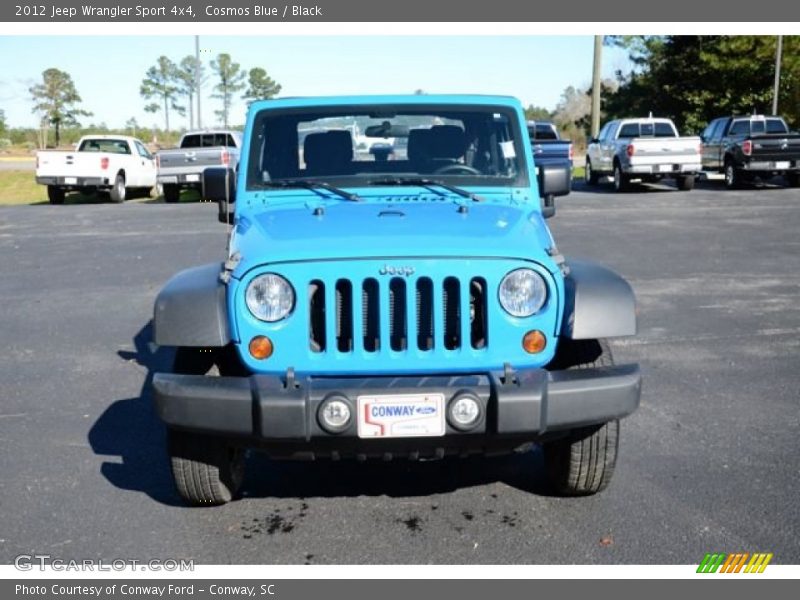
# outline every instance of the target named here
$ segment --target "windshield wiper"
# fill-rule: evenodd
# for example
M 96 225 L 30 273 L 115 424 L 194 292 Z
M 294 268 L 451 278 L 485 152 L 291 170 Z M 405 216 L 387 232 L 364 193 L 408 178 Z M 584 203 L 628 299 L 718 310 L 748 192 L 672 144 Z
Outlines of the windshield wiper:
M 319 193 L 318 190 L 323 189 L 347 200 L 357 202 L 362 200 L 359 196 L 351 193 L 322 181 L 301 179 L 285 179 L 281 180 L 269 181 L 259 183 L 260 186 L 275 188 L 304 188 Z M 322 194 L 318 194 L 324 197 L 329 197 Z
M 465 189 L 447 184 L 437 180 L 422 178 L 408 178 L 396 177 L 394 178 L 386 178 L 371 180 L 367 184 L 378 186 L 382 185 L 389 186 L 399 186 L 406 185 L 428 187 L 436 186 L 476 202 L 483 202 L 484 198 Z

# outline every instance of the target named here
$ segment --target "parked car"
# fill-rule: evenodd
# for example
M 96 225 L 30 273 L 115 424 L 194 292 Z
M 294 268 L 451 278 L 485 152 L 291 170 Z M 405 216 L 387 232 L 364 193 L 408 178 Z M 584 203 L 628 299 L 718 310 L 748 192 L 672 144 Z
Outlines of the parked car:
M 134 189 L 147 194 L 156 184 L 156 170 L 154 157 L 140 140 L 132 137 L 113 135 L 91 135 L 80 138 L 73 151 L 39 151 L 36 156 L 36 182 L 47 186 L 48 197 L 51 204 L 63 204 L 67 192 L 79 190 L 85 193 L 107 192 L 113 202 L 123 202 Z
M 752 181 L 755 177 L 768 178 L 779 175 L 784 176 L 790 186 L 800 186 L 800 134 L 791 131 L 783 118 L 778 116 L 751 115 L 745 116 L 722 117 L 713 120 L 706 128 L 701 136 L 703 142 L 702 157 L 702 166 L 705 171 L 724 173 L 726 186 L 734 189 L 747 181 Z
M 613 120 L 605 124 L 597 138 L 592 139 L 587 149 L 585 177 L 586 184 L 595 185 L 602 176 L 612 175 L 615 190 L 619 192 L 628 190 L 630 181 L 656 182 L 665 178 L 675 179 L 678 189 L 686 191 L 693 189 L 696 176 L 701 169 L 701 141 L 699 137 L 681 137 L 671 119 L 643 118 Z
M 552 164 L 559 164 L 565 161 L 572 165 L 574 156 L 573 151 L 573 145 L 571 141 L 561 139 L 557 128 L 553 123 L 542 121 L 527 121 L 527 127 L 531 141 L 535 165 Z
M 176 149 L 161 150 L 156 154 L 158 170 L 158 181 L 162 186 L 165 201 L 171 203 L 178 202 L 181 188 L 201 190 L 203 173 L 206 168 L 212 166 L 229 166 L 235 169 L 238 163 L 241 144 L 241 133 L 231 130 L 204 130 L 188 132 L 182 136 Z
M 541 208 L 540 198 L 569 193 L 569 166 L 540 165 L 541 177 L 534 176 L 522 103 L 508 97 L 413 95 L 284 99 L 254 102 L 249 108 L 237 181 L 232 168 L 207 168 L 203 180 L 207 197 L 235 207 L 228 254 L 217 262 L 179 272 L 161 289 L 154 306 L 154 342 L 176 350 L 173 370 L 153 375 L 155 411 L 167 426 L 170 462 L 178 492 L 189 505 L 219 505 L 234 497 L 243 480 L 243 449 L 256 448 L 281 458 L 413 459 L 526 450 L 541 443 L 546 471 L 555 491 L 568 495 L 594 494 L 608 486 L 616 460 L 621 418 L 638 408 L 641 375 L 637 364 L 614 365 L 607 338 L 636 334 L 635 295 L 625 279 L 597 263 L 565 259 L 558 251 L 544 219 L 555 211 Z M 377 142 L 385 136 L 407 140 L 407 156 L 384 161 L 354 154 L 354 137 L 347 124 L 367 121 L 362 134 Z M 314 125 L 316 131 L 300 139 L 299 123 Z
M 573 146 L 570 140 L 562 140 L 555 125 L 549 122 L 541 121 L 528 121 L 527 126 L 533 152 L 537 175 L 541 166 L 546 165 L 568 165 L 570 174 L 570 186 L 573 163 Z M 554 199 L 543 198 L 544 207 L 553 204 Z

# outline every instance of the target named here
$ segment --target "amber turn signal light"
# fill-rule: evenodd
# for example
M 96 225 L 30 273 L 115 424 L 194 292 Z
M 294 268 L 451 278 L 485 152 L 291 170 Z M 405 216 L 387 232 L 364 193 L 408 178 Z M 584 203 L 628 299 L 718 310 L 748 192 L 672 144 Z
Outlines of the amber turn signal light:
M 267 336 L 254 336 L 249 344 L 249 352 L 255 359 L 262 360 L 269 358 L 273 354 L 274 349 L 272 341 Z
M 540 330 L 531 330 L 524 335 L 522 342 L 523 349 L 527 352 L 531 354 L 539 353 L 545 349 L 547 341 L 545 336 Z

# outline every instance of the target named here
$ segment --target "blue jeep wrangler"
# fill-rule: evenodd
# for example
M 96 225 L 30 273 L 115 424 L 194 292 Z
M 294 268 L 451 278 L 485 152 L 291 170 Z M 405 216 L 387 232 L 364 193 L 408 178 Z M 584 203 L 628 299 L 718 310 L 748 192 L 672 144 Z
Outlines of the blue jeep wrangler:
M 181 271 L 162 289 L 155 303 L 154 336 L 157 345 L 176 347 L 174 370 L 153 377 L 155 407 L 168 429 L 168 447 L 177 490 L 189 505 L 214 505 L 231 500 L 243 482 L 245 449 L 259 449 L 279 458 L 431 459 L 452 455 L 524 451 L 539 443 L 554 490 L 564 495 L 590 495 L 608 486 L 616 462 L 620 419 L 638 408 L 641 376 L 637 364 L 614 366 L 605 338 L 636 334 L 635 298 L 629 285 L 614 272 L 595 264 L 563 259 L 543 219 L 555 212 L 553 197 L 569 193 L 569 166 L 535 166 L 521 103 L 505 96 L 405 96 L 284 99 L 256 102 L 249 107 L 239 170 L 209 169 L 204 176 L 204 197 L 220 202 L 220 220 L 232 222 L 226 261 Z

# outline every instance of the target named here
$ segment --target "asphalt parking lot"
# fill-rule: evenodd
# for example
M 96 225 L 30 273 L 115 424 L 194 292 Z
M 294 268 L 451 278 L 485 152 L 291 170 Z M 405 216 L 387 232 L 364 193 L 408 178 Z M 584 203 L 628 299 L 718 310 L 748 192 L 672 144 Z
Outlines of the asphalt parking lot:
M 645 382 L 641 409 L 623 423 L 620 461 L 610 489 L 594 498 L 564 499 L 547 495 L 539 452 L 510 457 L 419 463 L 274 463 L 260 456 L 250 456 L 244 499 L 216 509 L 189 509 L 181 506 L 168 473 L 163 429 L 151 412 L 148 375 L 169 365 L 169 351 L 149 348 L 151 306 L 158 289 L 176 270 L 221 258 L 225 249 L 225 227 L 217 223 L 214 205 L 109 204 L 0 208 L 0 336 L 3 348 L 0 369 L 0 561 L 10 563 L 17 554 L 44 553 L 59 558 L 193 558 L 199 563 L 646 563 L 697 564 L 706 552 L 774 552 L 776 563 L 800 563 L 800 190 L 779 188 L 727 191 L 712 182 L 686 194 L 658 187 L 627 195 L 581 190 L 560 201 L 558 216 L 550 222 L 563 254 L 598 259 L 629 278 L 639 299 L 640 335 L 613 343 L 617 362 L 640 361 Z

